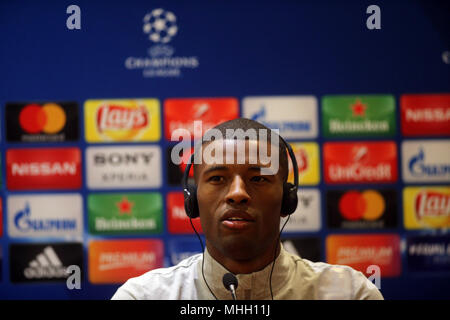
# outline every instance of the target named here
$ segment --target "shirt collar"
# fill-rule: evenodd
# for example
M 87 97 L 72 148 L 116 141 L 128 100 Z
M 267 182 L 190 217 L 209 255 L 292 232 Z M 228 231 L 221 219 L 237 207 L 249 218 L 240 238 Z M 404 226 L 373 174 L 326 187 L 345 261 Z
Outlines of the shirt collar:
M 238 280 L 238 286 L 236 290 L 237 300 L 256 300 L 271 299 L 270 284 L 270 275 L 273 263 L 271 262 L 263 269 L 259 271 L 247 274 L 239 274 L 235 275 Z M 231 294 L 224 286 L 222 281 L 223 275 L 229 271 L 212 257 L 205 248 L 204 257 L 203 276 L 201 266 L 200 267 L 200 278 L 206 280 L 206 284 L 219 300 L 227 300 L 231 299 Z M 288 257 L 287 253 L 280 243 L 280 252 L 276 260 L 272 275 L 272 291 L 275 298 L 276 292 L 285 285 L 293 274 L 294 268 L 291 261 Z

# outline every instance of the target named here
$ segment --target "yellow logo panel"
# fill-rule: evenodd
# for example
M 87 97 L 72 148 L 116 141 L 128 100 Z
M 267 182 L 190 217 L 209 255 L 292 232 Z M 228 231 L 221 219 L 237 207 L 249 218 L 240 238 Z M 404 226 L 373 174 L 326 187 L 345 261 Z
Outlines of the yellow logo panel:
M 405 228 L 408 229 L 444 228 L 450 228 L 450 187 L 427 187 L 410 187 L 404 188 L 403 193 L 404 220 Z
M 299 178 L 299 185 L 315 185 L 320 182 L 319 155 L 319 148 L 317 143 L 308 142 L 304 143 L 290 143 L 295 155 L 297 162 L 298 166 Z M 289 172 L 288 181 L 292 183 L 294 181 L 294 177 L 292 165 L 289 160 Z
M 85 121 L 85 134 L 87 142 L 123 142 L 146 141 L 159 141 L 161 134 L 161 126 L 160 105 L 158 99 L 114 99 L 112 100 L 87 100 L 84 105 Z

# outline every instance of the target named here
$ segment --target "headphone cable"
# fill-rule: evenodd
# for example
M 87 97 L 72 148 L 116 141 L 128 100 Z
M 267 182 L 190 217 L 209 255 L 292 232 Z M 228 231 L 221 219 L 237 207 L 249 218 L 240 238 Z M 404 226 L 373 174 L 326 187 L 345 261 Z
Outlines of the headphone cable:
M 192 227 L 200 242 L 202 250 L 202 275 L 206 285 L 213 296 L 217 301 L 218 299 L 209 286 L 204 275 L 204 251 L 205 251 L 204 247 L 203 242 L 199 234 L 195 228 L 192 221 L 192 218 L 190 218 L 190 223 Z
M 270 274 L 269 281 L 271 297 L 272 300 L 275 300 L 273 299 L 272 282 L 272 276 L 276 259 L 276 254 L 278 246 L 278 245 L 280 242 L 281 234 L 283 230 L 288 222 L 290 217 L 290 214 L 289 214 L 281 229 L 278 237 L 277 244 L 275 248 L 274 257 Z M 281 251 L 281 246 L 280 249 Z

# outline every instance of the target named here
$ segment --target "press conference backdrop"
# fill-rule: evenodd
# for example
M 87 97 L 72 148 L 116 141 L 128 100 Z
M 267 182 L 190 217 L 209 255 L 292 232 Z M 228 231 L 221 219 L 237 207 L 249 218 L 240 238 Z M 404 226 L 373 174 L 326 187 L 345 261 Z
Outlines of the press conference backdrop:
M 0 299 L 109 299 L 124 280 L 155 268 L 172 265 L 201 249 L 185 216 L 180 182 L 184 166 L 170 162 L 171 151 L 176 144 L 170 137 L 176 128 L 185 128 L 194 133 L 194 120 L 202 120 L 203 129 L 240 116 L 251 118 L 278 130 L 292 144 L 300 167 L 299 207 L 283 233 L 284 247 L 310 260 L 349 265 L 371 277 L 374 273 L 370 265 L 379 266 L 381 291 L 386 299 L 450 298 L 450 249 L 448 229 L 450 225 L 450 88 L 449 3 L 426 1 L 40 1 L 1 1 L 0 6 L 1 60 L 1 176 Z M 81 282 L 77 282 L 77 268 L 66 270 L 71 265 L 80 266 Z

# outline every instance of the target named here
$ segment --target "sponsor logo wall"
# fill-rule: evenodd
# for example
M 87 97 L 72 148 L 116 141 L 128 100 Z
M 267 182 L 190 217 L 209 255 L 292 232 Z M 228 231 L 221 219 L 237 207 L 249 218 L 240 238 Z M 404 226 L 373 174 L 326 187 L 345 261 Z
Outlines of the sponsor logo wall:
M 282 237 L 284 248 L 309 260 L 349 265 L 366 274 L 369 265 L 379 265 L 382 277 L 394 278 L 410 273 L 418 274 L 436 272 L 448 274 L 450 263 L 449 237 L 445 232 L 450 226 L 450 94 L 376 95 L 272 96 L 173 98 L 161 99 L 157 97 L 73 101 L 6 102 L 3 122 L 6 132 L 5 149 L 3 153 L 6 175 L 2 182 L 3 193 L 0 199 L 0 236 L 6 240 L 8 252 L 0 248 L 1 272 L 8 266 L 9 274 L 1 274 L 0 286 L 6 282 L 13 284 L 59 282 L 63 285 L 68 276 L 66 269 L 71 265 L 79 265 L 83 273 L 83 282 L 95 286 L 120 284 L 151 269 L 174 265 L 186 257 L 200 252 L 200 245 L 185 213 L 181 182 L 185 165 L 171 163 L 171 151 L 180 137 L 175 135 L 177 129 L 186 129 L 190 139 L 200 137 L 203 132 L 221 122 L 242 116 L 258 121 L 279 132 L 291 144 L 297 160 L 300 180 L 298 208 L 285 227 Z M 200 219 L 191 222 L 202 235 Z M 290 164 L 288 180 L 293 181 L 293 170 Z M 196 128 L 195 121 L 203 121 Z

